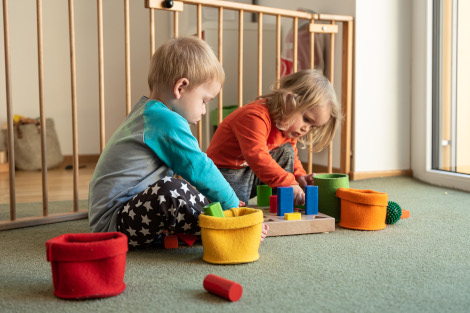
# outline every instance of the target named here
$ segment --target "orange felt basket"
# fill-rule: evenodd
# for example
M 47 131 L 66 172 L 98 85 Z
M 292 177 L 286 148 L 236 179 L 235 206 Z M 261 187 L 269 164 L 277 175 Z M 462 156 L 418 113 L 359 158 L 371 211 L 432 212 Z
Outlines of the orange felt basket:
M 362 190 L 347 188 L 339 188 L 336 193 L 336 196 L 341 199 L 341 218 L 339 224 L 339 226 L 346 228 L 362 230 L 378 230 L 383 229 L 387 226 L 385 222 L 388 202 L 388 194 L 371 190 Z

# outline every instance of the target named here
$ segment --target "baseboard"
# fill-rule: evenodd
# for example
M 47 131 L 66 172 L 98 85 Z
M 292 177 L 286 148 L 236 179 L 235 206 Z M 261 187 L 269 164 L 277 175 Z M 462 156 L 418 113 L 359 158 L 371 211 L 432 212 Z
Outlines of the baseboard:
M 80 155 L 78 156 L 79 162 L 79 164 L 90 163 L 94 163 L 96 164 L 99 158 L 99 154 L 95 154 L 91 155 Z M 64 158 L 62 163 L 64 166 L 73 164 L 73 156 L 71 155 L 64 155 Z
M 387 177 L 398 176 L 412 176 L 412 172 L 411 168 L 406 170 L 396 170 L 380 171 L 358 172 L 349 172 L 349 178 L 351 181 L 356 180 L 361 180 L 371 178 Z M 313 167 L 313 173 L 328 173 L 328 167 L 323 165 L 313 164 L 312 169 Z M 332 168 L 333 173 L 342 173 L 339 168 Z M 307 163 L 301 163 L 306 170 L 308 167 Z
M 388 177 L 397 176 L 412 176 L 412 172 L 411 168 L 406 170 L 395 170 L 381 171 L 359 172 L 352 172 L 349 174 L 350 180 L 360 180 L 372 178 Z

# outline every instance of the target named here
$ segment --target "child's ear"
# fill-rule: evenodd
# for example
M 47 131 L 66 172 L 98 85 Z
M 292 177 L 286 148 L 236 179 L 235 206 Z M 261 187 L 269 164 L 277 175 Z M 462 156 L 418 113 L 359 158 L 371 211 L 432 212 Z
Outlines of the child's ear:
M 174 90 L 173 91 L 176 98 L 177 99 L 179 99 L 184 91 L 188 88 L 189 84 L 189 80 L 186 78 L 180 78 L 176 83 L 174 86 Z

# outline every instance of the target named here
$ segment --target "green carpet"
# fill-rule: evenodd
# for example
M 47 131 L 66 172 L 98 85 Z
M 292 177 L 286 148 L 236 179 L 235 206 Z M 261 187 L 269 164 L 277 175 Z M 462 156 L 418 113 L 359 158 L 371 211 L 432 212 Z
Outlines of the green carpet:
M 87 220 L 81 220 L 0 232 L 0 312 L 191 312 L 469 312 L 470 298 L 470 193 L 431 186 L 407 177 L 395 177 L 351 182 L 351 188 L 371 189 L 388 193 L 389 198 L 411 212 L 411 217 L 380 231 L 353 231 L 336 226 L 336 231 L 331 233 L 267 238 L 260 248 L 261 257 L 257 262 L 241 265 L 212 265 L 202 261 L 202 246 L 184 247 L 173 250 L 164 250 L 156 247 L 128 253 L 125 277 L 126 289 L 121 295 L 111 298 L 81 301 L 62 300 L 54 296 L 50 265 L 46 260 L 45 241 L 64 233 L 88 232 Z M 202 287 L 203 278 L 210 272 L 238 282 L 243 286 L 243 297 L 237 302 L 232 303 L 208 293 Z

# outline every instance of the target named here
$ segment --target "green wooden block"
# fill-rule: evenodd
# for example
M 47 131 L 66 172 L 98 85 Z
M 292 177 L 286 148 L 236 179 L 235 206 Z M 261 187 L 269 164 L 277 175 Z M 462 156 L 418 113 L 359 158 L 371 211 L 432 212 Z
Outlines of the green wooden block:
M 205 214 L 209 216 L 220 217 L 225 217 L 221 206 L 219 202 L 215 202 L 208 205 L 203 208 Z
M 272 195 L 272 188 L 271 188 L 267 185 L 258 185 L 257 188 L 257 206 L 260 207 L 265 207 L 270 205 L 269 197 Z

